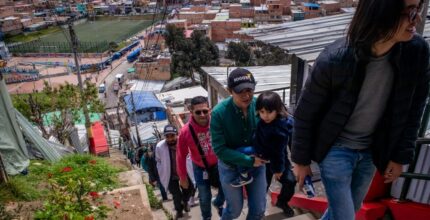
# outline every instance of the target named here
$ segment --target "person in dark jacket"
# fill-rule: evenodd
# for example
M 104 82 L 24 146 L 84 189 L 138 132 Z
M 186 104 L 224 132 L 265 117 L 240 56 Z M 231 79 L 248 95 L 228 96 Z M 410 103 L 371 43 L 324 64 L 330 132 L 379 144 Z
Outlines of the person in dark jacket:
M 273 91 L 268 91 L 259 95 L 256 102 L 256 110 L 260 119 L 253 137 L 253 145 L 239 148 L 237 150 L 248 155 L 258 156 L 264 160 L 269 161 L 266 165 L 266 170 L 267 184 L 269 187 L 274 174 L 276 178 L 282 184 L 281 192 L 278 197 L 276 205 L 282 209 L 287 217 L 294 217 L 294 212 L 288 204 L 293 195 L 296 182 L 292 174 L 291 165 L 286 148 L 291 136 L 293 119 L 289 117 L 285 107 L 279 95 Z M 240 176 L 230 184 L 234 187 L 245 185 L 252 182 L 252 178 L 248 173 L 252 168 L 242 167 L 238 166 Z
M 146 147 L 144 147 L 142 151 L 143 153 L 143 154 L 140 159 L 140 167 L 147 172 L 148 172 L 148 166 L 147 162 L 146 162 L 149 156 L 148 148 Z
M 402 165 L 410 163 L 413 158 L 414 146 L 429 89 L 429 47 L 423 38 L 415 33 L 417 23 L 421 22 L 422 0 L 360 0 L 348 31 L 346 39 L 341 39 L 325 48 L 316 60 L 309 76 L 295 112 L 295 118 L 291 157 L 294 164 L 294 172 L 301 187 L 305 176 L 312 174 L 309 165 L 312 159 L 319 164 L 323 183 L 325 187 L 329 205 L 322 219 L 339 220 L 355 219 L 355 213 L 360 207 L 374 174 L 375 166 L 383 176 L 386 183 L 396 180 L 402 172 Z

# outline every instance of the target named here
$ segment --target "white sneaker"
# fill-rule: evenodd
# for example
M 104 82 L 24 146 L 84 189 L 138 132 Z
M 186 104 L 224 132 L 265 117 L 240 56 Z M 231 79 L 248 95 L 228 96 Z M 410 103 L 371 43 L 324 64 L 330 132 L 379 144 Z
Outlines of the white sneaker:
M 188 202 L 189 207 L 193 207 L 198 205 L 197 204 L 194 197 L 191 197 Z

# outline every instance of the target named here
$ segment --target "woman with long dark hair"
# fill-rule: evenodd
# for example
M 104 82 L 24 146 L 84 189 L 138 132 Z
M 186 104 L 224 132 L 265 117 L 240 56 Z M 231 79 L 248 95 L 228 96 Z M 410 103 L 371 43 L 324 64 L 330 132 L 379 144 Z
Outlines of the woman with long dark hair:
M 292 160 L 295 164 L 294 172 L 300 186 L 306 175 L 312 174 L 309 165 L 312 160 L 319 163 L 323 183 L 325 187 L 329 205 L 322 219 L 339 220 L 353 220 L 366 194 L 376 168 L 383 176 L 386 183 L 396 180 L 402 172 L 402 165 L 410 163 L 413 158 L 413 150 L 426 100 L 429 90 L 429 46 L 422 37 L 416 34 L 416 26 L 421 20 L 422 0 L 360 0 L 346 38 L 338 40 L 324 49 L 317 59 L 309 76 L 295 113 L 295 119 L 292 148 Z

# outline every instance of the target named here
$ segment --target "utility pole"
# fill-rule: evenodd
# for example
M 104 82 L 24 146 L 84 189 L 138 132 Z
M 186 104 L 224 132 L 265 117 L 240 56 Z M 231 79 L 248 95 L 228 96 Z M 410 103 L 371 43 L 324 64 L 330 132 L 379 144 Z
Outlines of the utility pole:
M 90 146 L 90 140 L 92 137 L 91 125 L 87 106 L 86 101 L 84 97 L 84 92 L 82 80 L 80 71 L 80 67 L 78 59 L 78 46 L 79 44 L 78 39 L 73 28 L 73 21 L 70 21 L 68 24 L 69 31 L 71 39 L 72 49 L 72 50 L 74 57 L 75 64 L 77 71 L 77 75 L 78 79 L 79 89 L 81 97 L 83 111 L 85 119 L 85 125 L 87 133 L 87 138 L 88 146 Z
M 133 107 L 133 114 L 134 118 L 135 126 L 138 142 L 138 147 L 142 146 L 141 145 L 141 141 L 139 132 L 138 127 L 136 113 L 135 104 L 134 99 L 133 92 L 131 92 L 132 103 Z

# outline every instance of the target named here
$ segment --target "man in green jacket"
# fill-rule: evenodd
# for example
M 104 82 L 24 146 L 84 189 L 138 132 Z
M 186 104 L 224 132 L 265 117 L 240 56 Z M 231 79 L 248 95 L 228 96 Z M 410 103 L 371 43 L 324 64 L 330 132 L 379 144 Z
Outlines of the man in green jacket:
M 255 104 L 256 100 L 253 96 L 256 83 L 252 73 L 245 69 L 237 68 L 231 72 L 228 78 L 228 89 L 232 96 L 224 100 L 215 107 L 212 112 L 212 118 L 210 128 L 213 149 L 219 160 L 218 166 L 221 184 L 225 195 L 227 206 L 223 211 L 221 219 L 226 220 L 234 219 L 239 217 L 243 206 L 243 192 L 241 188 L 231 186 L 232 181 L 238 178 L 240 174 L 236 166 L 249 167 L 254 167 L 250 173 L 253 179 L 251 183 L 245 186 L 248 196 L 248 204 L 249 210 L 247 220 L 255 219 L 258 220 L 263 218 L 266 206 L 266 196 L 265 161 L 260 158 L 246 155 L 236 150 L 237 148 L 250 145 L 252 140 L 252 136 L 257 124 L 258 120 L 255 110 Z

